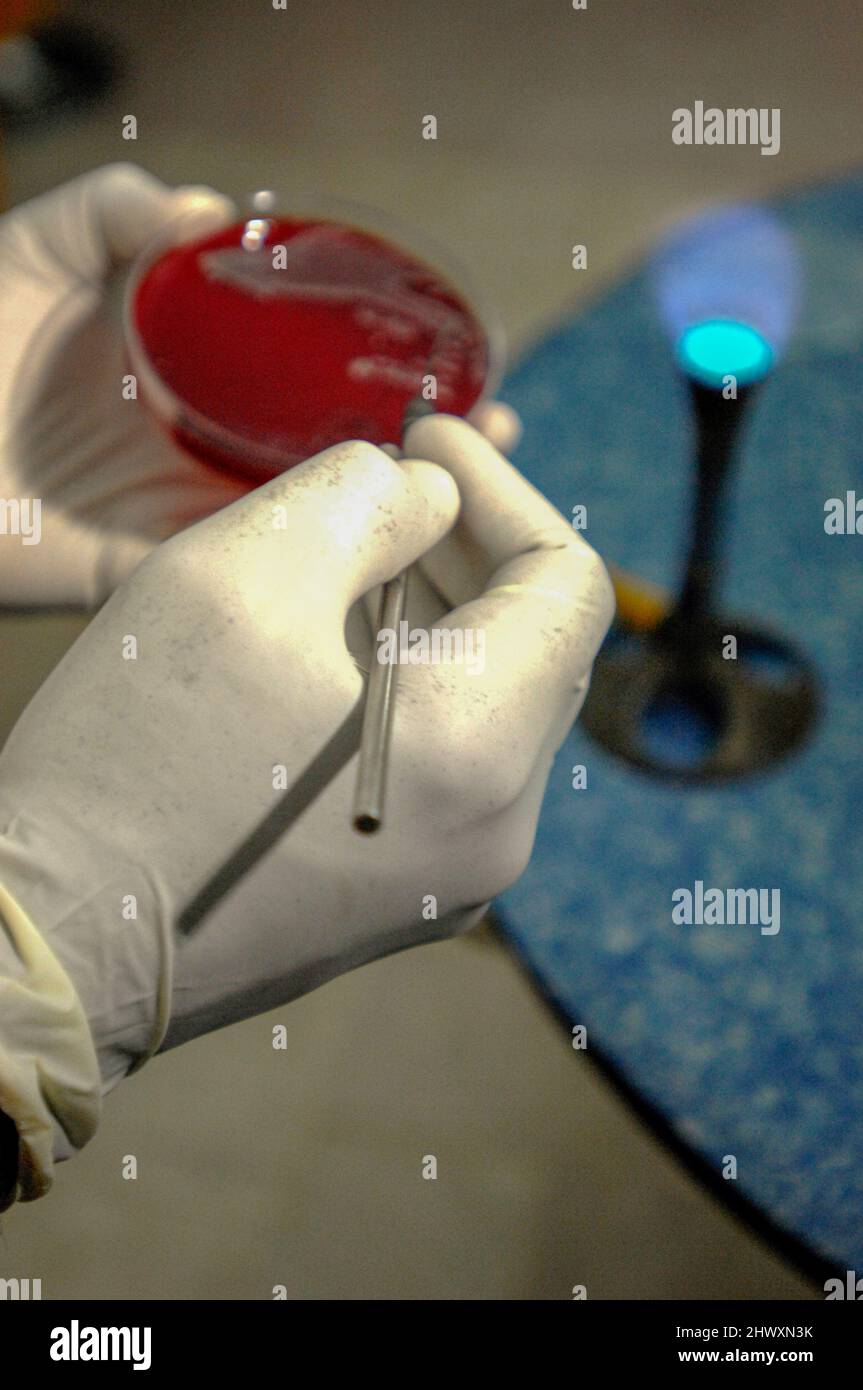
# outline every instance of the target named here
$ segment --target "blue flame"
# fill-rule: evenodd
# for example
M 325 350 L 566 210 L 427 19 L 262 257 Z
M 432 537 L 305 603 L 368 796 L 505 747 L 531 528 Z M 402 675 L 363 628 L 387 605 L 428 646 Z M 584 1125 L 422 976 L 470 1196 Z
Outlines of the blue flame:
M 741 383 L 756 380 L 765 375 L 785 351 L 798 309 L 801 278 L 799 254 L 791 236 L 770 212 L 756 205 L 742 204 L 714 209 L 687 220 L 673 232 L 655 258 L 653 271 L 658 308 L 682 369 L 711 385 L 720 385 L 723 375 L 735 375 Z
M 677 359 L 685 372 L 710 386 L 723 387 L 726 377 L 733 376 L 739 385 L 748 385 L 765 377 L 773 364 L 774 355 L 770 345 L 759 332 L 746 324 L 730 320 L 714 319 L 687 328 L 677 343 Z

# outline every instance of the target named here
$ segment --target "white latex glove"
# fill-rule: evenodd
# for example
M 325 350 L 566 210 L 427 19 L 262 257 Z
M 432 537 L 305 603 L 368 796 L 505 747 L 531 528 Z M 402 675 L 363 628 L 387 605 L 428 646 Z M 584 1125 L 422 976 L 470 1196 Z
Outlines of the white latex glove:
M 30 1169 L 21 1195 L 37 1196 L 50 1179 L 51 1156 L 64 1157 L 92 1134 L 102 1093 L 152 1052 L 286 1001 L 363 962 L 467 927 L 527 864 L 551 759 L 584 700 L 592 662 L 613 613 L 612 588 L 600 559 L 556 512 L 470 425 L 448 416 L 418 422 L 408 434 L 408 448 L 433 460 L 397 463 L 370 444 L 350 443 L 330 449 L 158 547 L 104 606 L 24 712 L 0 757 L 0 879 L 12 900 L 0 899 L 7 930 L 0 933 L 0 1106 L 19 1124 Z M 345 644 L 346 616 L 362 595 L 425 554 L 439 592 L 452 581 L 466 599 L 444 622 L 485 632 L 485 670 L 478 675 L 463 665 L 400 666 L 385 827 L 376 838 L 359 837 L 350 822 L 363 679 Z M 76 1014 L 65 984 L 73 985 L 94 1041 L 57 1042 Z M 289 791 L 274 788 L 274 768 L 285 767 Z M 209 892 L 209 911 L 187 912 Z
M 231 200 L 200 186 L 170 189 L 134 164 L 116 164 L 94 170 L 0 217 L 0 499 L 24 501 L 24 521 L 32 519 L 32 498 L 41 503 L 41 540 L 31 545 L 9 527 L 0 536 L 0 605 L 98 605 L 158 542 L 245 494 L 250 483 L 212 470 L 173 444 L 149 413 L 146 403 L 122 398 L 122 379 L 128 368 L 117 311 L 108 300 L 115 277 L 167 224 L 179 223 L 184 237 L 200 236 L 237 216 Z M 510 451 L 521 426 L 509 407 L 491 401 L 477 406 L 471 417 L 497 446 Z
M 205 188 L 187 187 L 171 190 L 133 164 L 116 164 L 94 170 L 0 217 L 0 498 L 41 500 L 41 541 L 31 545 L 14 533 L 0 534 L 0 604 L 93 606 L 100 603 L 158 541 L 242 495 L 248 485 L 221 475 L 178 449 L 150 416 L 143 402 L 122 399 L 122 377 L 128 370 L 117 312 L 108 310 L 107 296 L 114 274 L 167 225 L 179 222 L 184 235 L 195 236 L 220 226 L 234 214 L 229 200 Z

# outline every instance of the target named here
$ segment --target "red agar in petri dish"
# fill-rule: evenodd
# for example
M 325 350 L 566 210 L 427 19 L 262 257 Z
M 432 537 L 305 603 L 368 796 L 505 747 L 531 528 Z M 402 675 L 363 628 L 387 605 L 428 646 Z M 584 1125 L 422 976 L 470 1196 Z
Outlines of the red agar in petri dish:
M 179 443 L 199 458 L 261 481 L 333 444 L 355 437 L 377 443 L 399 443 L 403 410 L 431 374 L 436 379 L 436 409 L 464 416 L 481 396 L 490 371 L 488 338 L 482 323 L 461 294 L 434 268 L 375 234 L 329 220 L 279 216 L 264 223 L 264 238 L 248 250 L 242 239 L 249 224 L 243 222 L 196 242 L 174 245 L 142 271 L 131 291 L 129 310 L 133 367 L 141 370 L 142 388 Z

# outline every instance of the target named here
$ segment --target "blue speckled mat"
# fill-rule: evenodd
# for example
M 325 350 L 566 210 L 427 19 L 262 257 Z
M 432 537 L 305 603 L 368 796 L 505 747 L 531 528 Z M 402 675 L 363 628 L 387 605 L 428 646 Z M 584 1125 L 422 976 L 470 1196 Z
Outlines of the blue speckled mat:
M 531 867 L 498 904 L 503 926 L 547 993 L 686 1142 L 720 1174 L 724 1155 L 737 1156 L 737 1190 L 820 1256 L 863 1274 L 863 743 L 863 536 L 828 536 L 824 530 L 824 501 L 863 488 L 863 176 L 785 198 L 776 208 L 799 237 L 807 276 L 805 308 L 787 359 L 756 403 L 733 493 L 725 607 L 795 635 L 822 674 L 826 708 L 814 738 L 795 758 L 761 779 L 717 789 L 683 790 L 655 783 L 607 757 L 577 727 L 555 761 Z M 588 506 L 587 537 L 606 558 L 665 585 L 676 579 L 692 481 L 686 395 L 675 376 L 644 275 L 639 274 L 536 346 L 510 375 L 503 395 L 520 410 L 527 429 L 515 462 L 568 517 L 577 502 Z M 769 937 L 754 926 L 674 926 L 671 893 L 700 879 L 709 887 L 780 887 L 781 929 Z M 571 767 L 587 764 L 588 789 L 572 791 Z

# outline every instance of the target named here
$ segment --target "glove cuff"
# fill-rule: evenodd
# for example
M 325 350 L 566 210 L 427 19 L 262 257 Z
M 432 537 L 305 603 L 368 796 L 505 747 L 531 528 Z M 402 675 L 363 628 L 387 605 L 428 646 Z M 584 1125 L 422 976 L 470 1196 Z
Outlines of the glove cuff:
M 18 1127 L 21 1199 L 38 1197 L 50 1186 L 54 1161 L 66 1160 L 91 1139 L 98 1123 L 102 1098 L 160 1049 L 169 1022 L 172 991 L 173 946 L 170 915 L 160 878 L 90 840 L 72 822 L 22 810 L 10 819 L 0 842 L 0 1107 Z
M 53 1182 L 54 1162 L 83 1147 L 95 1133 L 101 1113 L 101 1075 L 86 1015 L 71 980 L 32 922 L 11 894 L 0 884 L 0 967 L 11 950 L 8 973 L 0 973 L 0 1109 L 15 1123 L 19 1138 L 18 1178 L 11 1193 L 0 1194 L 0 1210 L 15 1200 L 32 1201 L 46 1193 Z

